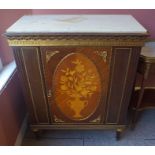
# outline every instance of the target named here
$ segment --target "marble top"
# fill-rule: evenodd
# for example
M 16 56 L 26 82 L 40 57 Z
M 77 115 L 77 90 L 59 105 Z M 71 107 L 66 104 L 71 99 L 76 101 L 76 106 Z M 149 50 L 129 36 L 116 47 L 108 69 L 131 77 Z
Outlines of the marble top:
M 137 22 L 135 18 L 130 15 L 27 15 L 29 16 L 24 16 L 21 18 L 9 28 L 5 31 L 9 34 L 57 34 L 76 33 L 74 34 L 83 33 L 90 34 L 88 33 L 94 34 L 92 33 L 107 34 L 129 34 L 127 33 L 136 34 L 145 34 L 148 32 L 147 31 L 141 24 Z

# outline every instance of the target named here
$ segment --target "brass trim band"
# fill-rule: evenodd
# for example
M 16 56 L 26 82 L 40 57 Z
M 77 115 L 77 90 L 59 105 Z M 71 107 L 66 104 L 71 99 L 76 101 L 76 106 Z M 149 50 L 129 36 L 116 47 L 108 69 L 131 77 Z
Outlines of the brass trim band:
M 125 129 L 126 127 L 126 125 L 100 125 L 88 124 L 90 125 L 86 124 L 77 124 L 79 125 L 75 124 L 69 124 L 71 125 L 67 124 L 62 124 L 64 125 L 60 127 L 60 125 L 56 124 L 58 125 L 52 124 L 54 125 L 30 125 L 31 129 L 61 129 L 59 130 L 64 129 L 62 130 L 67 129 L 67 130 L 70 129 L 74 129 L 78 130 L 79 128 L 79 130 L 83 129 L 83 130 L 87 129 L 85 130 L 90 129 L 115 129 L 120 128 Z
M 9 45 L 12 46 L 143 46 L 145 41 L 146 41 L 146 37 L 144 36 L 77 36 L 68 35 L 64 36 L 24 36 L 15 36 L 17 37 L 9 36 L 7 37 Z
M 145 63 L 155 63 L 155 57 L 149 57 L 142 55 L 140 55 L 140 61 L 144 62 Z

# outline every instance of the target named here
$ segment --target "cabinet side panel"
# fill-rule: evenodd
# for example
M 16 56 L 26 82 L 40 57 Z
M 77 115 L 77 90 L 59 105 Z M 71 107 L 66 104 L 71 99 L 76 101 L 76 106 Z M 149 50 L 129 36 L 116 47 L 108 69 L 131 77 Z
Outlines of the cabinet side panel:
M 32 124 L 36 124 L 38 119 L 36 115 L 35 114 L 33 106 L 31 97 L 29 91 L 29 87 L 27 82 L 26 75 L 24 69 L 24 64 L 23 64 L 21 52 L 20 47 L 14 47 L 13 49 L 15 61 L 16 61 L 17 69 L 17 70 L 19 77 L 22 88 L 23 93 L 25 100 L 29 113 L 29 122 Z
M 43 124 L 49 123 L 48 107 L 47 106 L 45 93 L 44 88 L 43 77 L 41 69 L 41 63 L 39 53 L 39 51 L 37 47 L 22 47 L 21 50 L 22 58 L 24 66 L 25 74 L 26 74 L 27 82 L 29 87 L 29 91 L 31 98 L 33 106 L 34 111 L 37 118 L 38 123 Z
M 121 105 L 123 101 L 123 97 L 125 89 L 125 85 L 126 83 L 128 70 L 130 62 L 131 56 L 131 50 L 133 49 L 126 47 L 115 47 L 117 48 L 113 48 L 113 55 L 111 71 L 111 85 L 110 83 L 108 98 L 107 109 L 106 124 L 117 124 L 118 120 L 118 118 L 120 111 L 120 105 Z
M 118 118 L 118 123 L 121 124 L 122 124 L 127 121 L 126 120 L 128 112 L 128 108 L 131 97 L 132 90 L 133 88 L 136 75 L 137 68 L 139 56 L 140 56 L 141 47 L 133 47 L 132 49 L 131 60 L 130 58 L 130 63 L 127 75 L 126 85 L 125 88 L 126 88 L 124 92 L 124 96 L 121 107 L 120 106 L 120 110 Z

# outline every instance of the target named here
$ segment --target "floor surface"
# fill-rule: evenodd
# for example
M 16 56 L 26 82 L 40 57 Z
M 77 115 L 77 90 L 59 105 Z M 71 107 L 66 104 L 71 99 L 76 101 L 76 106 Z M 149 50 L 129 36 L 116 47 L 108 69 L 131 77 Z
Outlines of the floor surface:
M 120 141 L 116 141 L 115 136 L 115 131 L 104 130 L 82 131 L 77 130 L 79 131 L 74 130 L 74 131 L 69 130 L 61 131 L 54 130 L 50 131 L 44 131 L 41 135 L 40 139 L 39 140 L 35 139 L 34 134 L 29 130 L 26 131 L 25 137 L 22 143 L 22 145 L 27 146 L 120 146 L 118 145 L 125 146 L 154 146 L 155 144 L 155 110 L 148 110 L 143 112 L 137 124 L 135 129 L 133 131 L 128 129 L 123 135 L 122 139 Z

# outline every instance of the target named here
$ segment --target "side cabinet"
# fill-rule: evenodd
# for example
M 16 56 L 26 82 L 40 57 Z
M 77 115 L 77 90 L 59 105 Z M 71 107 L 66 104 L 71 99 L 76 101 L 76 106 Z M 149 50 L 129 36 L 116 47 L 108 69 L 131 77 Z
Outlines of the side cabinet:
M 28 107 L 30 125 L 33 131 L 37 133 L 39 130 L 48 129 L 112 129 L 116 130 L 116 135 L 118 139 L 121 133 L 127 126 L 127 118 L 128 108 L 133 87 L 139 57 L 141 48 L 146 40 L 148 32 L 135 18 L 130 15 L 40 15 L 25 16 L 20 19 L 14 24 L 6 30 L 6 36 L 9 44 L 13 49 L 22 84 L 26 102 Z
M 14 47 L 14 52 L 17 65 L 23 86 L 23 89 L 28 105 L 31 124 L 32 129 L 55 129 L 64 128 L 70 129 L 74 128 L 85 129 L 94 128 L 99 129 L 110 128 L 115 129 L 124 128 L 126 124 L 126 119 L 128 106 L 134 81 L 134 77 L 139 56 L 140 47 L 86 47 L 59 47 L 46 46 L 42 47 Z

